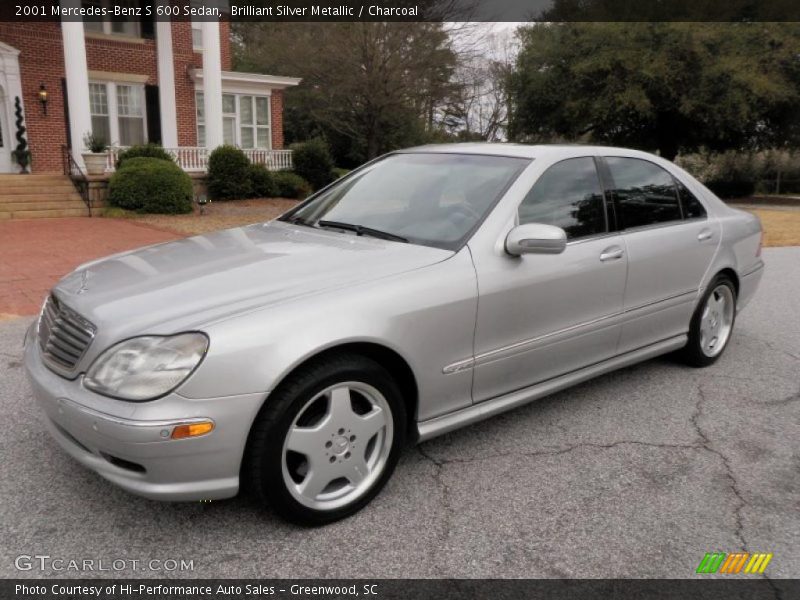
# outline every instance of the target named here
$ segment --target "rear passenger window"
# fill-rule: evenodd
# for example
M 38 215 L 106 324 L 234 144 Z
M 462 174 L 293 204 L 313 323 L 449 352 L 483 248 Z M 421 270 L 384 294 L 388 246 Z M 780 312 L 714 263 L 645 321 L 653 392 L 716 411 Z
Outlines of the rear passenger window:
M 623 229 L 680 220 L 681 214 L 677 193 L 672 176 L 662 168 L 646 160 L 616 157 L 606 157 L 605 160 L 613 179 L 619 225 Z
M 565 230 L 568 240 L 606 232 L 606 221 L 603 194 L 593 157 L 567 159 L 552 166 L 541 175 L 519 207 L 519 224 L 539 223 L 557 226 Z
M 706 211 L 701 203 L 684 184 L 677 180 L 678 191 L 682 207 L 684 218 L 688 219 L 697 218 L 702 218 L 706 216 Z

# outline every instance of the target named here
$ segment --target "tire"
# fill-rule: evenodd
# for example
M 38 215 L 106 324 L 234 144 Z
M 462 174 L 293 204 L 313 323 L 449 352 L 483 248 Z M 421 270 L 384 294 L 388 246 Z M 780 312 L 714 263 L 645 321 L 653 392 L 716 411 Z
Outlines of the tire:
M 731 338 L 735 322 L 736 312 L 736 289 L 730 278 L 724 275 L 717 275 L 708 286 L 692 317 L 690 324 L 689 337 L 687 344 L 679 353 L 681 360 L 691 366 L 700 368 L 712 365 L 717 361 L 724 351 Z
M 371 501 L 380 491 L 391 476 L 405 442 L 406 424 L 405 406 L 397 384 L 384 368 L 369 358 L 353 354 L 343 354 L 312 362 L 291 375 L 270 395 L 256 418 L 248 440 L 242 472 L 248 486 L 260 501 L 269 505 L 283 518 L 294 523 L 309 526 L 323 525 L 352 515 Z

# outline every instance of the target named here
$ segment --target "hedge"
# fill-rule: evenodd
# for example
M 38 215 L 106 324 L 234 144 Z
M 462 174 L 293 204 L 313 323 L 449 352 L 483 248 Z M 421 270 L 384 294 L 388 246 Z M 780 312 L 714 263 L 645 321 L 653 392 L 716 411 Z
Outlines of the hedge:
M 146 157 L 162 159 L 170 162 L 174 162 L 174 158 L 160 145 L 152 143 L 141 145 L 133 146 L 120 153 L 117 158 L 116 167 L 118 169 L 122 166 L 124 162 L 130 159 L 140 157 Z
M 279 197 L 301 199 L 310 194 L 312 190 L 310 184 L 296 173 L 289 171 L 279 171 L 272 174 L 272 178 L 275 188 L 275 195 Z
M 316 139 L 291 145 L 294 172 L 309 182 L 315 191 L 320 189 L 336 179 L 333 171 L 334 163 L 328 145 L 321 139 Z
M 242 150 L 231 145 L 223 145 L 212 151 L 208 160 L 208 173 L 207 184 L 210 197 L 216 200 L 240 199 L 249 197 L 252 193 L 251 174 L 251 163 Z
M 109 183 L 109 202 L 111 206 L 142 213 L 181 214 L 192 212 L 193 191 L 191 178 L 173 162 L 157 158 L 145 157 L 126 158 L 122 167 L 113 174 Z
M 734 198 L 748 196 L 754 193 L 795 193 L 800 191 L 800 153 L 794 151 L 773 149 L 754 152 L 729 151 L 722 153 L 701 152 L 677 156 L 676 162 L 711 189 L 714 193 L 723 198 Z
M 251 195 L 256 198 L 268 198 L 276 195 L 276 188 L 272 173 L 262 164 L 251 164 L 249 167 L 249 176 L 251 187 Z

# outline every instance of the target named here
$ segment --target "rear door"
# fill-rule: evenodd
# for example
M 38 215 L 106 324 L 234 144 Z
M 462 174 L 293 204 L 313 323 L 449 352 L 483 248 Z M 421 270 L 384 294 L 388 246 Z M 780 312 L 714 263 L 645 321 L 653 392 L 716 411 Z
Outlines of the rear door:
M 624 321 L 618 352 L 623 353 L 688 331 L 690 318 L 702 279 L 710 264 L 719 243 L 720 229 L 717 222 L 708 218 L 702 205 L 685 186 L 659 165 L 644 159 L 625 157 L 604 157 L 605 173 L 611 186 L 616 227 L 622 234 L 628 257 L 628 272 L 624 300 Z

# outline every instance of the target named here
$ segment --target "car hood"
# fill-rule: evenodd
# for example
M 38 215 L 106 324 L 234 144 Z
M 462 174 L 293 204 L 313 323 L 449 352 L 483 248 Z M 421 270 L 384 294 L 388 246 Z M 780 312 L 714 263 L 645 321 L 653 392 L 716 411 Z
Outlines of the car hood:
M 134 250 L 82 265 L 58 283 L 54 291 L 61 301 L 109 333 L 108 328 L 114 327 L 114 337 L 145 333 L 168 333 L 179 328 L 194 327 L 236 314 L 273 305 L 317 293 L 424 267 L 452 256 L 450 251 L 353 235 L 329 230 L 320 230 L 275 221 L 267 223 L 226 230 Z

